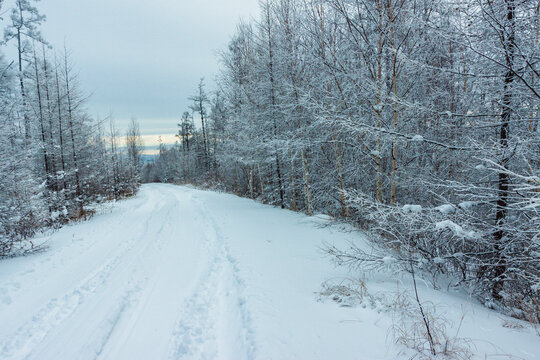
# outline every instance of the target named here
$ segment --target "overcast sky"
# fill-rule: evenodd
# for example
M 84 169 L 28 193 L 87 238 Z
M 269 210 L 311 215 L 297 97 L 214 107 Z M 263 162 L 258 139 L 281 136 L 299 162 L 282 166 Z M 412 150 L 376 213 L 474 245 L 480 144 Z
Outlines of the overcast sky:
M 186 98 L 195 92 L 200 77 L 204 77 L 211 89 L 218 69 L 217 50 L 225 48 L 240 18 L 246 19 L 257 14 L 257 0 L 58 0 L 42 0 L 36 4 L 41 12 L 48 17 L 42 33 L 54 47 L 61 49 L 65 41 L 72 54 L 72 59 L 77 70 L 83 90 L 92 93 L 87 105 L 92 115 L 104 117 L 112 112 L 119 128 L 124 129 L 128 119 L 135 116 L 139 121 L 144 135 L 170 134 L 175 132 L 177 120 L 190 103 Z M 5 9 L 11 5 L 8 0 Z

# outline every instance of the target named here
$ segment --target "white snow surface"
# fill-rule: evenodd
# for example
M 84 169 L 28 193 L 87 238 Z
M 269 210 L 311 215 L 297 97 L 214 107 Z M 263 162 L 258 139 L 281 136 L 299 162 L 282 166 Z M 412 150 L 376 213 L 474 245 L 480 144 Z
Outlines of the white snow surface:
M 402 209 L 406 212 L 418 213 L 422 211 L 422 206 L 420 205 L 411 204 L 407 204 L 403 206 Z
M 466 231 L 459 225 L 455 223 L 450 220 L 445 220 L 438 222 L 434 225 L 437 230 L 441 230 L 448 229 L 452 231 L 453 231 L 456 236 L 469 239 L 473 239 L 477 237 L 477 234 L 473 231 Z
M 456 209 L 454 205 L 450 204 L 442 204 L 444 205 L 437 206 L 435 209 L 444 214 L 447 214 L 455 212 Z
M 462 209 L 465 210 L 469 210 L 477 203 L 473 201 L 463 201 L 465 202 L 461 202 L 457 205 Z
M 31 256 L 0 260 L 0 359 L 367 359 L 408 359 L 412 352 L 394 343 L 389 331 L 393 315 L 377 306 L 341 307 L 331 299 L 324 301 L 318 293 L 326 280 L 350 278 L 360 274 L 333 267 L 320 249 L 323 243 L 345 246 L 349 240 L 367 246 L 361 235 L 334 224 L 321 225 L 321 220 L 264 205 L 232 195 L 162 184 L 143 185 L 136 198 L 118 202 L 112 209 L 84 222 L 67 226 L 50 236 L 47 250 Z M 473 350 L 477 359 L 506 358 L 539 359 L 540 339 L 530 325 L 486 309 L 462 294 L 434 290 L 421 281 L 419 291 L 422 298 L 437 304 L 437 310 L 455 324 L 449 331 L 457 329 L 461 316 L 465 314 L 459 335 L 474 342 Z M 411 290 L 407 274 L 366 273 L 364 277 L 367 290 L 373 295 L 390 293 L 398 288 Z

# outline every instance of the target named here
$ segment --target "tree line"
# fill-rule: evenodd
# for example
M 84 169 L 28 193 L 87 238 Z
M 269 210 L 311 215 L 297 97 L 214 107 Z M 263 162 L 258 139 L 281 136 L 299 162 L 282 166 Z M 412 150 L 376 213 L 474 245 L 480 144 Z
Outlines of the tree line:
M 68 50 L 56 51 L 47 42 L 41 34 L 40 27 L 45 18 L 34 5 L 34 0 L 17 0 L 2 23 L 4 27 L 4 35 L 0 50 L 0 257 L 21 254 L 34 249 L 30 238 L 38 231 L 51 227 L 55 228 L 71 220 L 85 218 L 92 213 L 93 204 L 108 199 L 117 199 L 135 193 L 140 180 L 140 136 L 137 123 L 132 121 L 125 142 L 126 146 L 119 147 L 119 134 L 112 121 L 106 131 L 102 122 L 94 120 L 85 108 L 85 97 L 75 74 Z M 16 58 L 7 60 L 3 54 L 5 46 L 15 46 Z
M 176 146 L 160 146 L 160 156 L 144 169 L 144 180 L 208 184 L 267 203 L 312 215 L 320 211 L 362 227 L 380 250 L 369 254 L 356 247 L 327 249 L 338 263 L 354 266 L 382 266 L 388 253 L 394 254 L 395 265 L 405 270 L 413 266 L 434 277 L 450 277 L 453 286 L 463 288 L 489 306 L 505 309 L 514 315 L 535 322 L 540 322 L 540 137 L 539 120 L 540 2 L 536 0 L 324 0 L 262 0 L 258 18 L 239 23 L 228 45 L 220 54 L 221 68 L 216 91 L 209 96 L 201 80 L 191 108 L 181 116 Z

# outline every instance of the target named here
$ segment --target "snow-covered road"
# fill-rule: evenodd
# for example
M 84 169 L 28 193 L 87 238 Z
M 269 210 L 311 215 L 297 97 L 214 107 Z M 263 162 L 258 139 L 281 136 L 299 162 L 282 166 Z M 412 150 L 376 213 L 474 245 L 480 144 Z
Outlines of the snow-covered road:
M 322 255 L 320 245 L 325 241 L 343 242 L 359 238 L 358 233 L 342 233 L 334 227 L 320 227 L 317 219 L 266 206 L 230 195 L 170 185 L 144 185 L 136 198 L 119 202 L 112 211 L 98 215 L 89 221 L 65 227 L 50 237 L 47 251 L 22 258 L 7 259 L 0 262 L 0 359 L 253 359 L 394 359 L 399 349 L 387 337 L 392 318 L 376 309 L 344 308 L 334 303 L 317 301 L 321 283 L 329 278 L 347 276 L 343 269 L 334 269 Z M 535 335 L 504 329 L 488 341 L 521 339 L 516 343 L 523 358 L 535 358 Z M 487 310 L 475 307 L 487 324 L 473 320 L 475 324 L 489 328 L 500 319 Z M 377 280 L 373 286 L 376 291 L 385 287 L 385 280 Z M 505 347 L 504 352 L 519 350 Z

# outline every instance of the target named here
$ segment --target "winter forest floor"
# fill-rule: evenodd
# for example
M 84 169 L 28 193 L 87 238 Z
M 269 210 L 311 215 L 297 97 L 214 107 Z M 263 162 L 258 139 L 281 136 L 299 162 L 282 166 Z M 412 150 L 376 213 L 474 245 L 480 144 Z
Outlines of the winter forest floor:
M 102 212 L 89 221 L 68 226 L 47 237 L 47 250 L 30 256 L 0 261 L 0 359 L 215 359 L 407 359 L 416 353 L 395 341 L 395 333 L 407 334 L 412 341 L 414 332 L 401 323 L 397 298 L 404 299 L 412 294 L 410 275 L 379 272 L 350 272 L 332 265 L 321 249 L 326 243 L 344 247 L 348 241 L 365 244 L 361 235 L 342 225 L 329 224 L 324 216 L 310 217 L 229 195 L 164 184 L 143 185 L 136 198 L 119 202 L 112 210 Z M 485 308 L 463 294 L 434 290 L 426 281 L 418 281 L 420 299 L 435 305 L 436 315 L 447 321 L 446 331 L 455 349 L 466 348 L 478 359 L 540 359 L 540 337 L 529 324 L 503 316 Z

